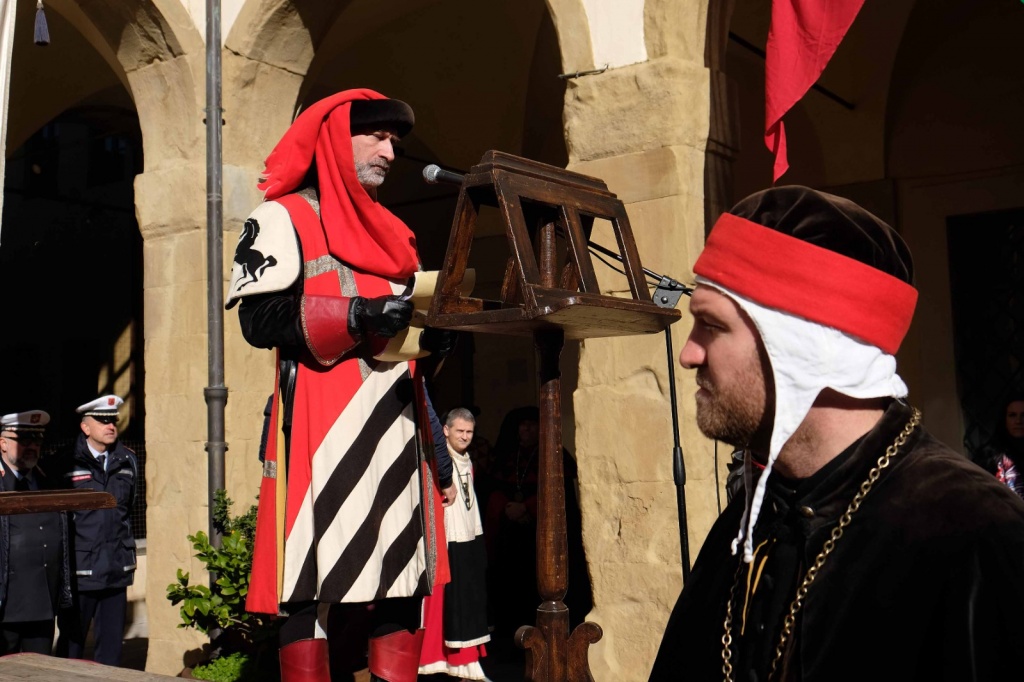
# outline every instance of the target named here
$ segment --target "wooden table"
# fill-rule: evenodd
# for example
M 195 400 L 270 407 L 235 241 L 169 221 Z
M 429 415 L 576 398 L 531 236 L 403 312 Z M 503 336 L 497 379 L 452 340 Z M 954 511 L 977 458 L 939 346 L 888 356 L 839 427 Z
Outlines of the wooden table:
M 103 509 L 116 508 L 116 501 L 112 494 L 84 489 L 0 492 L 0 515 Z
M 39 682 L 63 682 L 79 680 L 107 680 L 111 682 L 158 682 L 177 678 L 169 676 L 104 665 L 90 661 L 61 658 L 30 653 L 21 653 L 0 657 L 0 679 Z

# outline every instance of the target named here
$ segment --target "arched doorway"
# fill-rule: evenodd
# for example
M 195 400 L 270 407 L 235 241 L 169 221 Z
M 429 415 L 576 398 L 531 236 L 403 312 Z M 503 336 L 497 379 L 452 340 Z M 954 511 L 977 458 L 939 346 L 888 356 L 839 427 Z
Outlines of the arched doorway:
M 12 69 L 0 258 L 0 289 L 26 316 L 16 332 L 0 339 L 0 355 L 10 359 L 1 410 L 44 409 L 50 413 L 49 450 L 70 442 L 78 434 L 77 406 L 105 393 L 116 393 L 127 400 L 121 438 L 137 450 L 144 462 L 142 240 L 135 217 L 134 178 L 143 168 L 142 136 L 135 107 L 121 73 L 58 11 L 47 11 L 52 44 L 43 48 L 32 43 L 34 9 L 21 2 L 16 24 Z M 134 521 L 138 537 L 146 537 L 144 493 Z

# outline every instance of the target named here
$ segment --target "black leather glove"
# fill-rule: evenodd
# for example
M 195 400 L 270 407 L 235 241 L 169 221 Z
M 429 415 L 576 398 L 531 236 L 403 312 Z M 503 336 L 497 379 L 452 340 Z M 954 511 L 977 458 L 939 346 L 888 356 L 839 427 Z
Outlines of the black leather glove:
M 393 295 L 373 298 L 368 298 L 357 296 L 350 299 L 348 319 L 348 330 L 353 337 L 358 338 L 370 334 L 383 338 L 392 338 L 410 324 L 414 308 L 412 303 Z
M 458 332 L 453 330 L 425 327 L 420 338 L 420 347 L 440 359 L 447 357 L 453 353 L 456 347 L 458 338 Z

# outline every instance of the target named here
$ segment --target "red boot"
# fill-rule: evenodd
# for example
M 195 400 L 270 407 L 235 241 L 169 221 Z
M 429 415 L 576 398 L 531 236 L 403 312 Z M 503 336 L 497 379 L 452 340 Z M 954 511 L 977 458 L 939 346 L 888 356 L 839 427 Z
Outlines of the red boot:
M 282 682 L 331 682 L 329 663 L 328 643 L 326 639 L 304 639 L 293 642 L 281 647 L 279 653 Z
M 368 666 L 373 679 L 378 679 L 387 682 L 417 682 L 420 655 L 424 631 L 419 629 L 414 632 L 402 630 L 380 637 L 369 638 L 369 649 Z

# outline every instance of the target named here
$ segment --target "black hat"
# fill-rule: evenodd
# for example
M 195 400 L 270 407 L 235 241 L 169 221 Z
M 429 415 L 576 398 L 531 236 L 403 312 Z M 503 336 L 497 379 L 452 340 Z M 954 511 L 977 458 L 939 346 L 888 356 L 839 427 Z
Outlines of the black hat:
M 350 129 L 353 133 L 369 130 L 375 130 L 383 128 L 392 129 L 401 137 L 407 135 L 414 125 L 415 119 L 413 110 L 407 103 L 396 99 L 360 99 L 352 101 L 350 112 Z
M 767 189 L 746 197 L 729 210 L 731 214 L 859 261 L 908 283 L 913 284 L 913 265 L 910 251 L 900 236 L 884 221 L 848 199 L 798 185 L 791 185 Z

